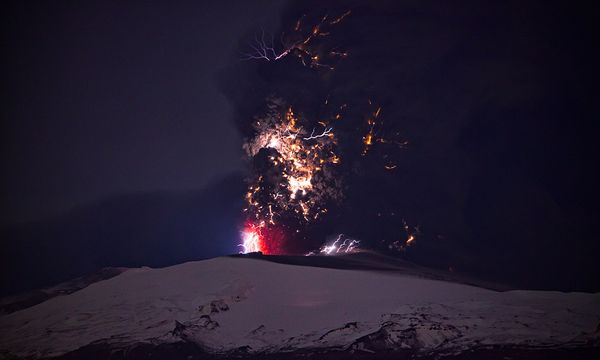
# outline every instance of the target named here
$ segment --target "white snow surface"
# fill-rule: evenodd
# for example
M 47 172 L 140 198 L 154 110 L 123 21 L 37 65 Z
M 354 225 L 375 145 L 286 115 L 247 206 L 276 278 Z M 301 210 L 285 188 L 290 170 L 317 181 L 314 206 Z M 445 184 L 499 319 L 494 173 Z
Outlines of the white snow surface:
M 393 273 L 294 266 L 253 259 L 222 257 L 159 269 L 143 268 L 129 270 L 113 278 L 95 283 L 72 294 L 53 298 L 35 306 L 0 317 L 0 349 L 21 356 L 43 357 L 60 355 L 97 341 L 116 344 L 154 343 L 192 341 L 213 353 L 223 353 L 244 347 L 251 352 L 274 352 L 316 348 L 363 349 L 370 352 L 376 344 L 399 349 L 411 348 L 420 351 L 458 351 L 477 345 L 557 346 L 598 339 L 597 328 L 600 322 L 600 294 L 529 291 L 498 292 L 472 286 Z

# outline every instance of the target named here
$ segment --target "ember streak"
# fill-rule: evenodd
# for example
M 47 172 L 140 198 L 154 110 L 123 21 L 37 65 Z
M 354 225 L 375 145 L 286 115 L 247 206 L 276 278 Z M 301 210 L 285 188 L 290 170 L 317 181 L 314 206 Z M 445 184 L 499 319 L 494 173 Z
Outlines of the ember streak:
M 400 136 L 398 132 L 394 133 L 390 136 L 385 136 L 383 133 L 383 123 L 379 118 L 382 111 L 382 106 L 377 106 L 372 112 L 367 115 L 366 119 L 366 133 L 362 136 L 363 149 L 361 155 L 366 156 L 374 144 L 377 143 L 395 147 L 404 148 L 408 145 L 408 141 L 404 140 L 399 140 Z M 397 168 L 397 165 L 389 158 L 384 166 L 384 170 L 391 171 Z M 374 107 L 373 101 L 369 98 L 368 102 L 369 106 Z M 387 153 L 384 157 L 388 158 Z
M 272 96 L 267 99 L 265 114 L 255 117 L 251 134 L 243 146 L 251 168 L 246 195 L 246 221 L 242 234 L 242 252 L 283 253 L 303 253 L 307 250 L 299 245 L 309 238 L 309 228 L 323 219 L 330 211 L 330 207 L 342 201 L 341 171 L 336 169 L 341 160 L 336 129 L 347 129 L 342 132 L 350 142 L 364 161 L 379 163 L 383 156 L 382 171 L 396 171 L 397 166 L 390 155 L 389 146 L 404 148 L 407 142 L 398 140 L 400 133 L 386 134 L 381 118 L 382 107 L 368 99 L 365 129 L 351 128 L 342 119 L 348 107 L 346 103 L 336 103 L 327 96 L 324 103 L 326 118 L 310 119 L 299 114 L 295 107 L 283 99 Z M 326 15 L 312 23 L 303 16 L 298 19 L 289 33 L 281 35 L 281 47 L 275 46 L 273 36 L 267 36 L 263 29 L 249 46 L 253 50 L 244 58 L 271 62 L 278 61 L 290 55 L 299 57 L 303 66 L 315 69 L 324 68 L 333 70 L 337 60 L 347 57 L 347 53 L 327 45 L 330 30 L 342 23 L 352 12 L 348 10 L 333 19 Z M 358 244 L 358 240 L 342 239 L 341 235 L 332 244 L 322 246 L 318 254 L 344 253 L 353 252 Z M 397 250 L 414 242 L 414 235 L 406 241 L 388 249 Z M 373 154 L 372 148 L 376 145 L 382 149 Z
M 402 231 L 403 235 L 401 239 L 388 243 L 388 247 L 390 250 L 402 252 L 406 251 L 407 248 L 414 245 L 417 239 L 417 236 L 420 235 L 420 230 L 418 226 L 412 227 L 412 229 L 404 219 L 402 221 Z
M 253 174 L 246 195 L 247 206 L 244 210 L 247 214 L 248 221 L 243 232 L 243 252 L 259 251 L 267 253 L 287 251 L 279 234 L 300 233 L 302 227 L 318 219 L 328 212 L 327 203 L 341 199 L 340 180 L 335 178 L 334 167 L 341 161 L 337 153 L 337 141 L 330 122 L 318 121 L 310 132 L 306 130 L 311 122 L 297 115 L 293 108 L 279 99 L 269 99 L 266 114 L 256 119 L 254 125 L 255 137 L 247 141 L 244 147 L 247 157 L 253 161 Z M 316 130 L 319 125 L 322 129 Z
M 362 154 L 364 156 L 367 154 L 374 141 L 374 137 L 376 136 L 375 129 L 377 119 L 381 111 L 381 107 L 378 107 L 376 111 L 372 113 L 372 115 L 368 117 L 367 122 L 368 127 L 368 131 L 363 137 L 363 142 L 364 146 Z M 370 99 L 369 101 L 370 105 L 371 103 Z
M 281 34 L 281 45 L 276 47 L 274 36 L 265 34 L 264 29 L 261 29 L 260 34 L 256 34 L 253 40 L 249 45 L 251 51 L 244 54 L 243 60 L 252 60 L 277 61 L 289 55 L 295 56 L 299 58 L 303 65 L 312 68 L 322 68 L 333 70 L 337 61 L 347 57 L 348 53 L 335 48 L 329 49 L 325 49 L 319 44 L 321 39 L 325 38 L 330 35 L 331 28 L 341 23 L 345 18 L 351 14 L 350 9 L 342 14 L 334 18 L 330 18 L 329 15 L 325 15 L 314 25 L 305 24 L 305 17 L 304 15 L 298 19 L 289 34 Z

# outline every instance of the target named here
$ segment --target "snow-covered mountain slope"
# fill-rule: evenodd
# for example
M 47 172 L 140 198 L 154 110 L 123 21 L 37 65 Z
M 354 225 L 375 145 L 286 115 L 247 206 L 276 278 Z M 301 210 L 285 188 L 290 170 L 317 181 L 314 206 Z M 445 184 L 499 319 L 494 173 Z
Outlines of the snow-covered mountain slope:
M 46 357 L 61 355 L 93 343 L 111 344 L 116 347 L 142 343 L 160 344 L 182 342 L 192 343 L 210 353 L 264 353 L 326 349 L 371 352 L 407 349 L 422 352 L 454 353 L 484 345 L 533 346 L 598 346 L 600 317 L 600 294 L 523 291 L 500 292 L 473 286 L 392 272 L 348 270 L 295 266 L 246 258 L 223 257 L 158 269 L 142 268 L 128 270 L 113 278 L 95 283 L 74 293 L 53 298 L 32 307 L 0 317 L 0 352 L 21 356 Z
M 99 271 L 83 276 L 52 286 L 19 294 L 8 296 L 0 299 L 0 316 L 6 314 L 33 306 L 54 297 L 72 293 L 88 286 L 93 283 L 111 278 L 127 270 L 127 268 L 109 267 L 98 270 Z

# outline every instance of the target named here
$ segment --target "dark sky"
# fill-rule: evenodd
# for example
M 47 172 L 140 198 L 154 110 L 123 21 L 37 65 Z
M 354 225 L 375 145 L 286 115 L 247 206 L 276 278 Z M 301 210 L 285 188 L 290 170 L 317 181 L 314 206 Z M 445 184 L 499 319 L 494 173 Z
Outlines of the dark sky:
M 231 108 L 216 87 L 215 75 L 237 54 L 239 38 L 250 29 L 260 25 L 268 26 L 276 21 L 283 1 L 217 1 L 140 2 L 102 1 L 19 1 L 2 5 L 2 95 L 1 170 L 2 225 L 55 215 L 77 205 L 115 194 L 144 191 L 198 189 L 210 180 L 240 168 L 240 137 L 231 124 Z

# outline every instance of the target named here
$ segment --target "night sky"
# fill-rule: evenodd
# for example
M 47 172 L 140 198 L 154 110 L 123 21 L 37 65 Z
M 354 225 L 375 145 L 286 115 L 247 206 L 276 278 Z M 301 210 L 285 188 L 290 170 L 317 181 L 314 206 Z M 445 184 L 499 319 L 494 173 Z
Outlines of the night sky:
M 597 267 L 599 203 L 597 126 L 598 110 L 597 63 L 591 9 L 570 7 L 566 2 L 388 1 L 202 2 L 134 3 L 20 2 L 3 10 L 3 82 L 2 177 L 3 273 L 20 271 L 21 277 L 3 275 L 3 292 L 17 291 L 75 276 L 103 266 L 156 266 L 236 252 L 245 179 L 251 166 L 243 160 L 242 139 L 252 136 L 251 122 L 271 94 L 284 98 L 309 117 L 321 117 L 323 99 L 349 104 L 343 123 L 335 125 L 340 137 L 342 161 L 337 175 L 344 179 L 345 197 L 321 223 L 308 231 L 311 238 L 294 249 L 308 250 L 341 231 L 363 241 L 364 246 L 424 264 L 523 287 L 572 290 L 600 290 Z M 311 19 L 353 11 L 321 44 L 349 51 L 332 71 L 311 69 L 292 56 L 277 62 L 241 61 L 241 55 L 261 26 L 271 33 L 287 32 L 300 17 Z M 386 131 L 397 133 L 409 143 L 402 149 L 373 148 L 368 157 L 360 154 L 367 100 L 380 104 Z M 404 251 L 391 251 L 389 244 L 404 237 L 402 220 L 420 230 L 416 243 Z M 39 275 L 60 259 L 78 257 L 77 263 L 64 263 L 52 273 Z M 390 158 L 398 166 L 392 173 L 382 168 Z
M 281 6 L 269 1 L 228 1 L 123 3 L 118 1 L 94 1 L 84 4 L 73 1 L 19 1 L 4 5 L 2 13 L 3 80 L 2 131 L 2 224 L 35 220 L 59 214 L 75 206 L 116 194 L 160 190 L 190 190 L 205 186 L 209 181 L 241 168 L 240 139 L 231 122 L 231 107 L 216 86 L 216 73 L 235 56 L 239 38 L 252 27 L 274 23 Z

